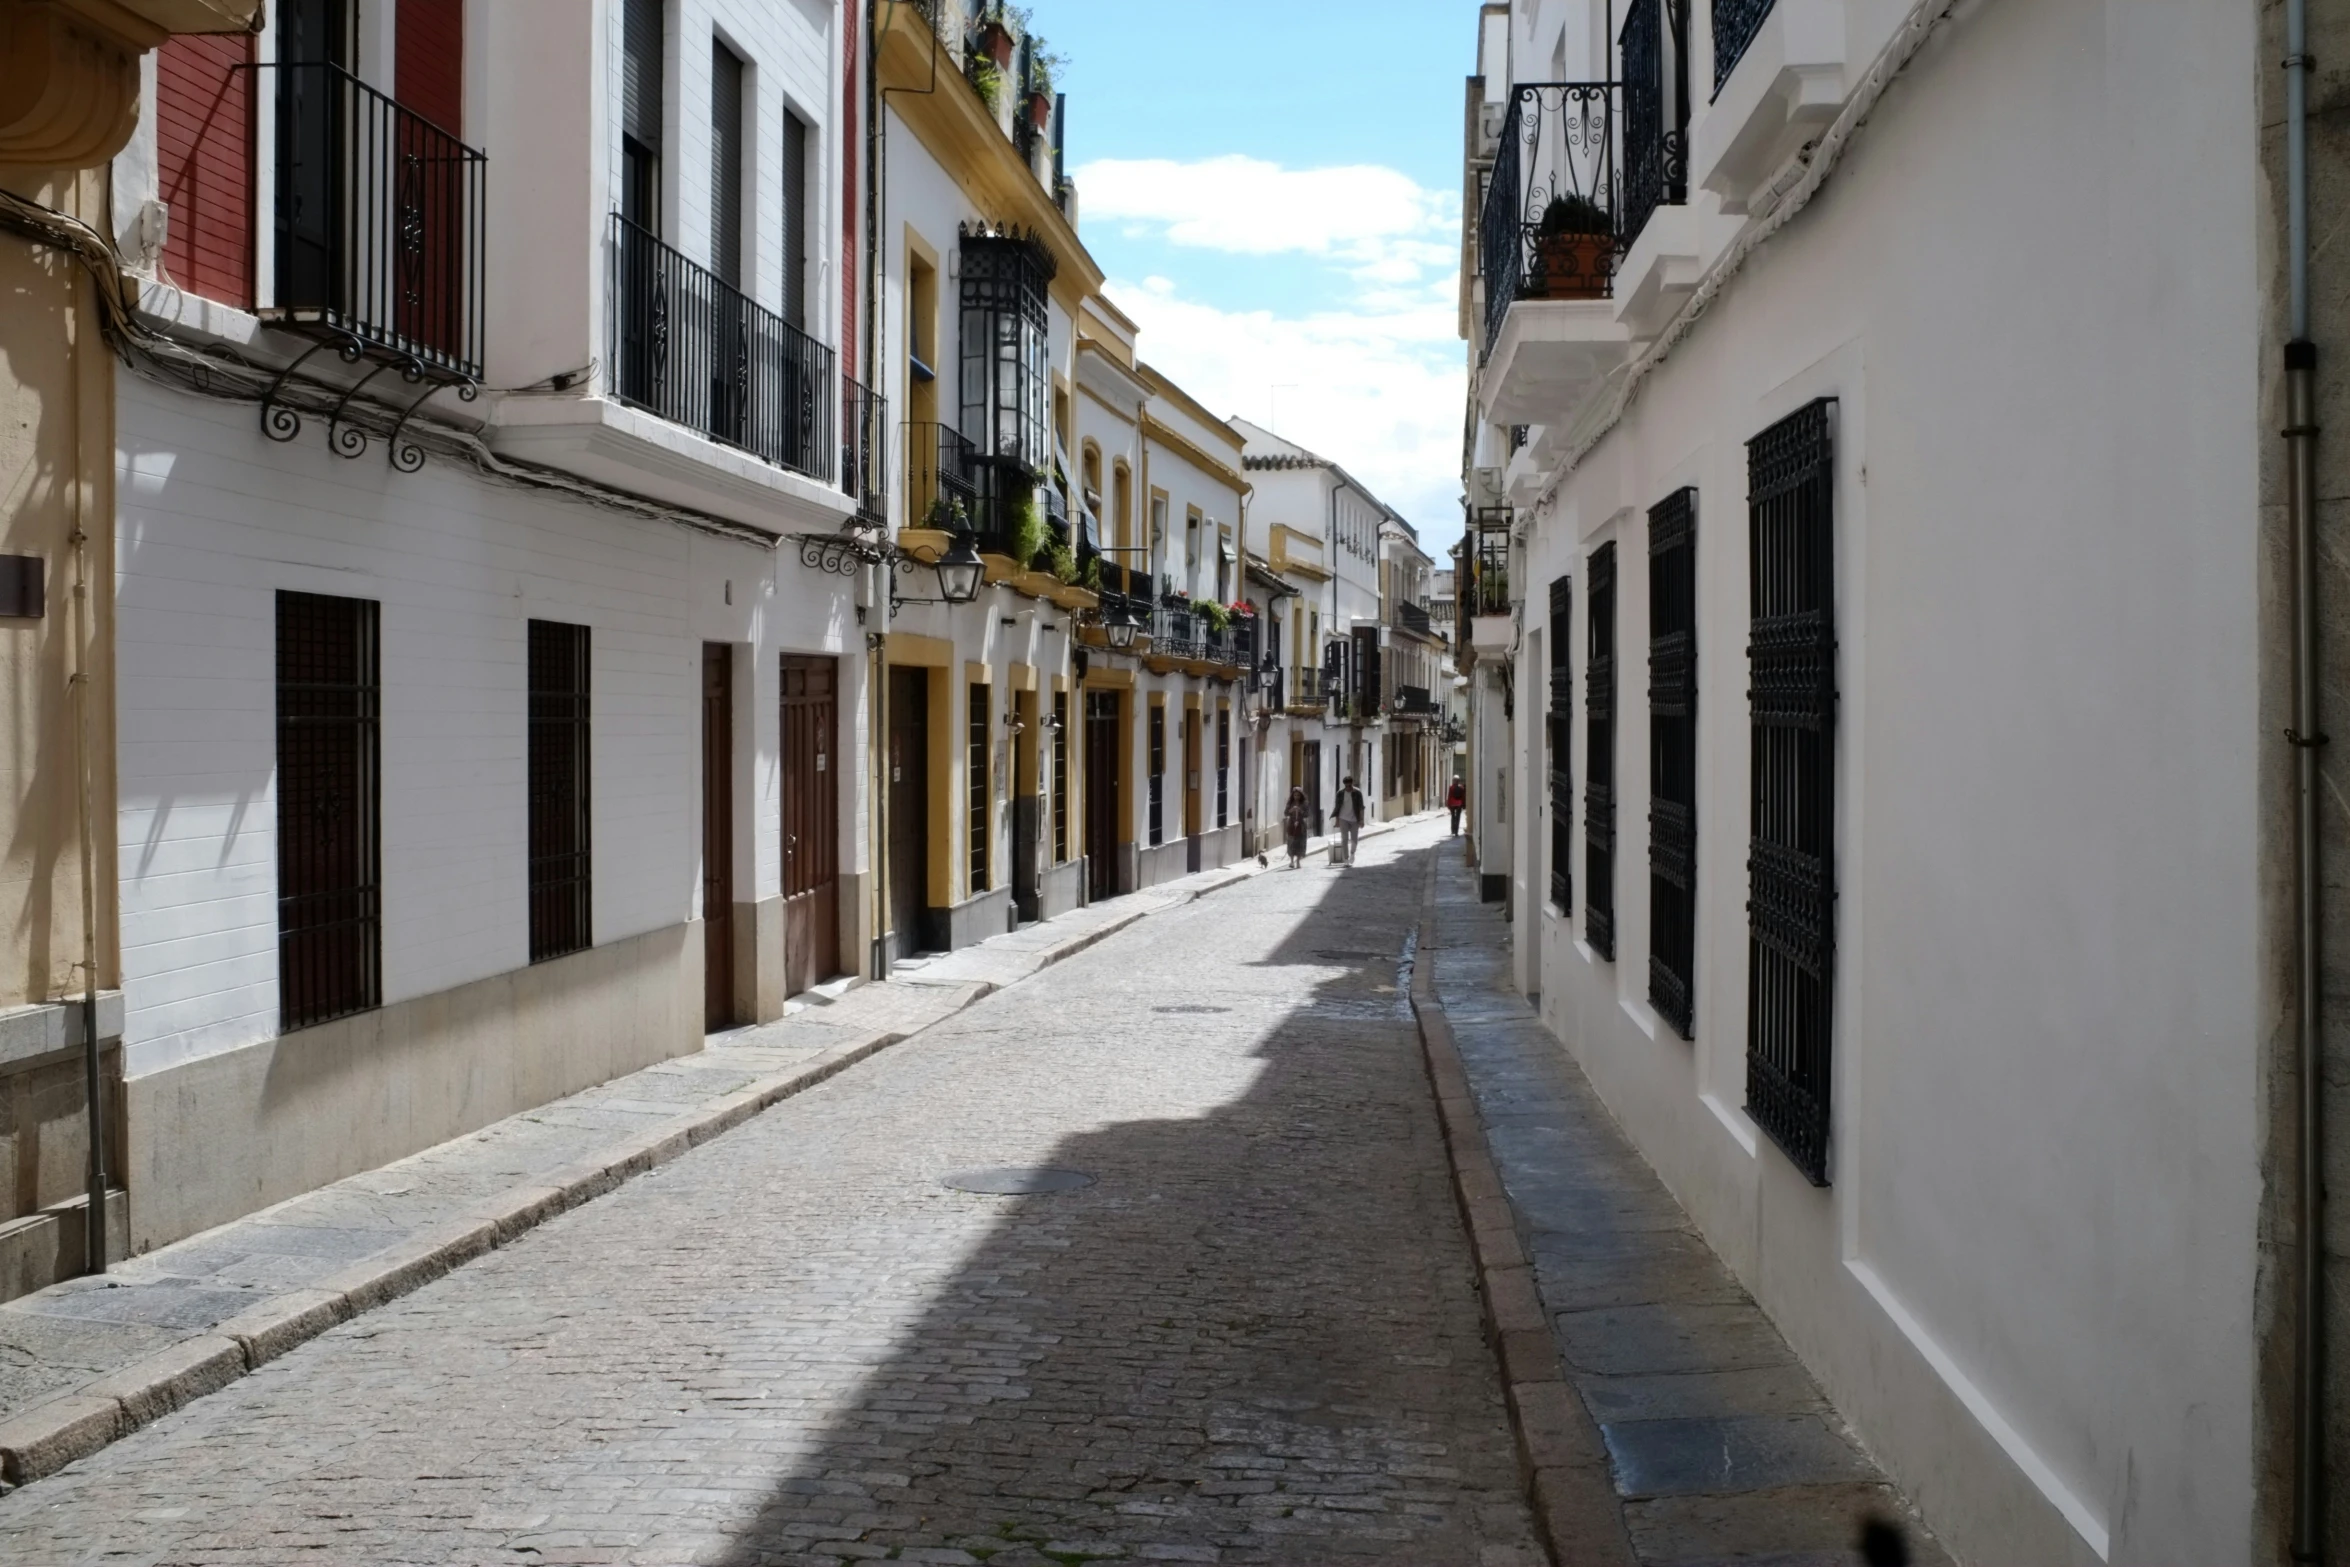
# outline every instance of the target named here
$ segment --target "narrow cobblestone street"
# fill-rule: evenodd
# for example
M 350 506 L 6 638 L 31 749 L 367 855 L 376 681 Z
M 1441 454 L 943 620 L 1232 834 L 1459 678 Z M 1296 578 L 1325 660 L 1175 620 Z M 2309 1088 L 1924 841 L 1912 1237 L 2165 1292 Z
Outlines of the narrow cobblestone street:
M 1155 1560 L 1535 1564 L 1538 1560 L 1398 965 L 1419 909 L 1429 825 L 1366 843 L 1361 867 L 1264 875 L 1131 929 L 393 1305 L 362 1317 L 58 1475 L 0 1499 L 0 1558 L 12 1562 L 722 1562 Z M 1000 1167 L 1052 1167 L 1092 1178 L 1082 1189 L 1018 1197 L 964 1193 L 941 1178 Z

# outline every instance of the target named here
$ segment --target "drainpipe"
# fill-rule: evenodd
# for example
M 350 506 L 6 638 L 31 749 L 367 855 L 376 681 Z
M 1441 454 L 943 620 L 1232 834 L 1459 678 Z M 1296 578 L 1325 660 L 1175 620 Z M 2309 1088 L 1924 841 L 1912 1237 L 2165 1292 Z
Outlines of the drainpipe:
M 2319 727 L 2315 550 L 2315 347 L 2309 336 L 2307 113 L 2307 80 L 2313 63 L 2306 49 L 2306 0 L 2287 0 L 2285 57 L 2289 302 L 2289 334 L 2284 353 L 2287 412 L 2288 504 L 2294 589 L 2293 726 L 2287 736 L 2295 751 L 2295 902 L 2298 1159 L 2296 1186 L 2298 1293 L 2294 1367 L 2292 1556 L 2298 1563 L 2323 1561 L 2326 1472 L 2323 1461 L 2324 1216 L 2320 1015 L 2321 889 L 2318 861 L 2318 751 L 2326 739 Z
M 90 734 L 91 664 L 96 644 L 95 606 L 91 590 L 84 480 L 86 470 L 82 422 L 83 383 L 88 372 L 86 340 L 77 334 L 72 357 L 70 450 L 73 469 L 69 484 L 73 524 L 69 538 L 74 555 L 74 671 L 69 680 L 73 699 L 83 938 L 83 1034 L 88 1147 L 85 1228 L 85 1273 L 102 1274 L 107 1270 L 106 1153 L 103 1083 L 98 1014 L 99 950 L 94 834 L 93 777 Z M 77 294 L 86 285 L 74 283 Z

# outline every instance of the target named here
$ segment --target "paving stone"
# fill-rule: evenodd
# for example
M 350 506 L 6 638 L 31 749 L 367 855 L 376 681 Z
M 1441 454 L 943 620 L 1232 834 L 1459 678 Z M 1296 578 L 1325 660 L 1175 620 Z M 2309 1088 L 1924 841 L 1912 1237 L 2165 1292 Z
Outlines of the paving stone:
M 1534 1565 L 1539 1557 L 1418 1044 L 1391 958 L 1331 961 L 1317 951 L 1400 952 L 1421 887 L 1418 839 L 1370 838 L 1355 869 L 1256 879 L 1121 932 L 466 1265 L 289 1351 L 231 1386 L 0 1502 L 0 1561 L 72 1560 L 95 1550 L 160 1561 L 583 1562 L 1168 1561 Z M 1077 1169 L 1095 1178 L 1078 1190 L 991 1196 L 943 1189 L 941 1175 L 997 1167 Z M 499 1188 L 453 1181 L 429 1190 L 456 1225 Z M 824 1011 L 907 1012 L 885 987 L 863 987 Z M 328 1211 L 358 1213 L 428 1194 L 347 1193 Z M 538 1125 L 518 1179 L 564 1142 Z
M 1694 1419 L 1822 1413 L 1829 1407 L 1808 1374 L 1798 1365 L 1787 1365 L 1709 1373 L 1655 1376 L 1583 1377 L 1576 1384 L 1594 1419 L 1600 1422 Z
M 1907 1517 L 1900 1495 L 1889 1484 L 1859 1482 L 1727 1495 L 1686 1496 L 1629 1502 L 1625 1521 L 1643 1561 L 1661 1567 L 1704 1567 L 1733 1562 L 1750 1567 L 1854 1567 L 1862 1561 L 1856 1546 L 1864 1519 L 1877 1518 L 1895 1522 L 1908 1538 L 1912 1567 L 1950 1567 L 1950 1559 L 1930 1536 Z
M 1816 1414 L 1637 1420 L 1602 1424 L 1601 1431 L 1613 1461 L 1619 1493 L 1629 1498 L 1771 1489 L 1875 1478 L 1873 1468 L 1833 1426 Z
M 1554 1318 L 1561 1347 L 1569 1365 L 1580 1372 L 1605 1376 L 1726 1371 L 1792 1363 L 1793 1356 L 1766 1317 L 1751 1303 L 1660 1302 L 1557 1313 Z

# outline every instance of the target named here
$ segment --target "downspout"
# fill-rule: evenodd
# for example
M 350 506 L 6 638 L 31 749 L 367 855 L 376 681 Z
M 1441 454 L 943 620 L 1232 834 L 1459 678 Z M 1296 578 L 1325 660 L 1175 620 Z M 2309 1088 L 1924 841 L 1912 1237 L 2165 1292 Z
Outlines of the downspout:
M 2293 726 L 2287 736 L 2295 751 L 2295 919 L 2298 1152 L 2296 1211 L 2299 1287 L 2295 1343 L 2292 1556 L 2298 1563 L 2323 1561 L 2326 1475 L 2323 1459 L 2324 1221 L 2320 1015 L 2321 889 L 2318 860 L 2318 751 L 2326 739 L 2319 727 L 2315 547 L 2315 347 L 2309 336 L 2307 81 L 2313 63 L 2307 51 L 2306 0 L 2287 0 L 2285 61 L 2289 304 L 2289 335 L 2284 350 L 2288 460 L 2288 506 L 2294 591 Z
M 74 556 L 74 670 L 69 679 L 73 697 L 83 939 L 83 1034 L 88 1151 L 84 1249 L 85 1273 L 102 1274 L 107 1271 L 106 1148 L 102 1063 L 99 1036 L 99 951 L 90 716 L 93 653 L 96 645 L 95 606 L 90 582 L 82 409 L 88 365 L 88 342 L 79 332 L 73 342 L 70 423 L 72 529 L 69 536 Z

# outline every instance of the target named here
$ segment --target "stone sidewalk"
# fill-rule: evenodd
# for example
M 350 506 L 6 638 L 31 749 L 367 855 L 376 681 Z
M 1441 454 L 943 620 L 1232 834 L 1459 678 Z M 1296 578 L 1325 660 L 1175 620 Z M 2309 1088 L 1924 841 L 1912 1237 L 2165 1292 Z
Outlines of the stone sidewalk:
M 1475 1234 L 1533 1496 L 1563 1561 L 1635 1560 L 1647 1567 L 1743 1562 L 1782 1567 L 1845 1567 L 1868 1560 L 1858 1547 L 1864 1521 L 1886 1520 L 1902 1532 L 1915 1567 L 1949 1567 L 1905 1502 L 1856 1443 L 1776 1329 L 1715 1254 L 1508 977 L 1508 926 L 1457 853 L 1440 851 L 1433 882 L 1432 990 L 1441 1010 L 1422 1018 L 1441 1095 L 1449 1072 L 1464 1072 L 1477 1126 L 1454 1152 L 1474 1232 L 1477 1186 L 1497 1179 L 1514 1235 Z M 1529 1265 L 1535 1296 L 1514 1309 Z
M 117 1265 L 107 1277 L 74 1279 L 0 1306 L 0 1489 L 27 1484 L 231 1382 L 339 1323 L 388 1302 L 728 1130 L 782 1101 L 1143 919 L 1259 873 L 1252 860 L 1079 909 L 960 951 L 902 963 L 887 981 L 793 1004 L 783 1021 L 712 1035 L 703 1051 L 647 1068 Z

